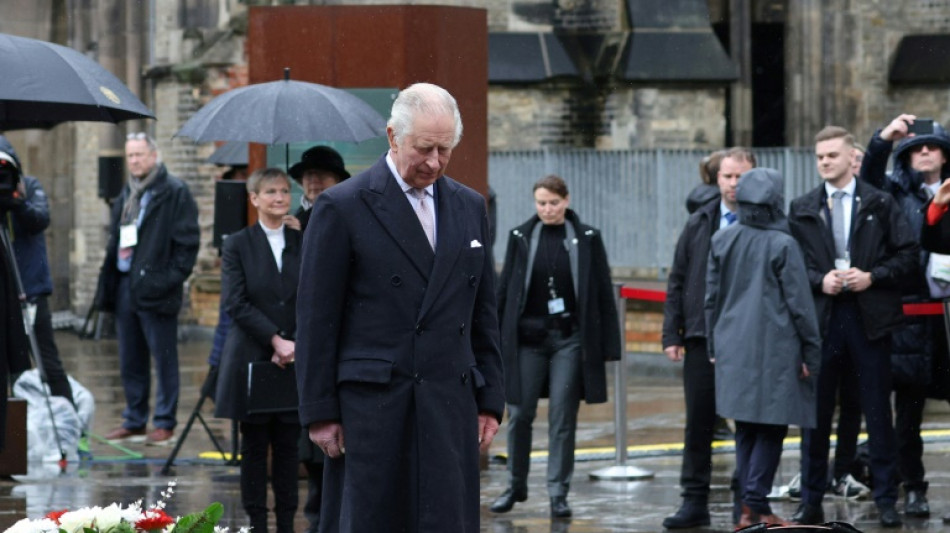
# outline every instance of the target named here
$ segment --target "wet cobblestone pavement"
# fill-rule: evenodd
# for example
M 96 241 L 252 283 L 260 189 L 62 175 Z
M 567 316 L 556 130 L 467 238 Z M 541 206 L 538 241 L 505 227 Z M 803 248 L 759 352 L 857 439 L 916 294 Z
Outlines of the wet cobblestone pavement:
M 569 500 L 575 516 L 570 520 L 551 520 L 544 480 L 544 457 L 536 458 L 532 465 L 528 499 L 503 516 L 490 513 L 487 506 L 504 490 L 508 478 L 501 457 L 505 450 L 505 424 L 490 451 L 491 461 L 482 475 L 482 531 L 494 533 L 597 533 L 662 531 L 661 521 L 679 506 L 679 452 L 683 425 L 681 381 L 675 366 L 660 355 L 628 354 L 628 443 L 631 447 L 630 464 L 655 474 L 643 481 L 593 481 L 589 473 L 612 465 L 614 436 L 613 405 L 581 406 L 577 461 Z M 161 473 L 172 446 L 156 447 L 132 443 L 124 446 L 143 457 L 137 459 L 109 445 L 92 440 L 93 461 L 69 462 L 64 472 L 54 463 L 32 463 L 28 475 L 0 481 L 0 531 L 24 517 L 36 518 L 52 510 L 142 500 L 148 503 L 157 501 L 171 479 L 177 482 L 176 493 L 168 504 L 168 513 L 178 515 L 197 511 L 218 500 L 226 510 L 221 524 L 232 528 L 248 525 L 239 501 L 238 468 L 206 455 L 215 450 L 205 428 L 195 423 L 168 475 Z M 97 402 L 92 433 L 103 435 L 119 423 L 123 400 L 119 379 L 117 350 L 115 340 L 80 340 L 70 331 L 57 331 L 57 340 L 68 373 L 92 392 Z M 931 519 L 906 519 L 902 530 L 949 531 L 939 517 L 950 512 L 950 407 L 945 403 L 930 401 L 925 416 L 925 463 L 930 483 L 928 495 L 933 513 Z M 200 388 L 208 371 L 209 332 L 193 330 L 180 345 L 182 387 L 177 437 L 198 401 Z M 713 492 L 711 496 L 712 526 L 700 531 L 732 531 L 731 496 L 727 487 L 735 461 L 726 442 L 714 457 Z M 826 519 L 849 521 L 865 532 L 881 531 L 872 501 L 854 502 L 827 497 L 824 504 Z M 206 401 L 200 413 L 217 440 L 230 452 L 231 422 L 212 418 L 212 402 Z M 788 443 L 776 484 L 786 483 L 799 471 L 797 444 Z M 534 435 L 534 449 L 543 450 L 547 443 L 545 415 L 542 404 Z M 777 514 L 789 518 L 798 503 L 780 499 L 772 504 Z M 295 530 L 304 531 L 307 523 L 299 510 Z M 300 479 L 301 502 L 306 492 L 306 481 Z

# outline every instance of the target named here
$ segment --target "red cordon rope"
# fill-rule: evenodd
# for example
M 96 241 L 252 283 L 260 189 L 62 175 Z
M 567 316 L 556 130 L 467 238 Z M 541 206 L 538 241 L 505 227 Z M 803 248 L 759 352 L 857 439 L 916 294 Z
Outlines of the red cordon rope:
M 625 286 L 621 288 L 621 296 L 626 299 L 640 300 L 654 302 L 664 302 L 666 298 L 666 291 L 643 289 Z M 905 315 L 910 316 L 933 315 L 943 315 L 943 304 L 940 302 L 928 302 L 926 303 L 911 303 L 903 305 L 903 311 Z

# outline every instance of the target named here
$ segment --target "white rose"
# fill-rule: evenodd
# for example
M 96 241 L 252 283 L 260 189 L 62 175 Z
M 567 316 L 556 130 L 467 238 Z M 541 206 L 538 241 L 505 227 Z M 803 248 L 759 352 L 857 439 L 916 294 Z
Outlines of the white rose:
M 66 531 L 66 533 L 82 533 L 84 528 L 92 528 L 95 519 L 102 510 L 98 507 L 93 507 L 89 508 L 84 508 L 65 513 L 59 518 L 60 528 Z
M 123 512 L 121 508 L 118 504 L 113 503 L 107 507 L 102 509 L 96 518 L 96 524 L 95 524 L 100 532 L 105 533 L 110 531 L 121 523 L 123 519 Z

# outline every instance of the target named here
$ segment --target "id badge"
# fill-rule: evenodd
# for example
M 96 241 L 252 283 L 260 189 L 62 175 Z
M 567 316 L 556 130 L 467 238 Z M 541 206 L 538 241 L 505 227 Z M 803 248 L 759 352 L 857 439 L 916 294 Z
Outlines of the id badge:
M 137 243 L 137 228 L 135 224 L 128 224 L 120 227 L 119 240 L 119 248 L 129 248 L 135 246 Z
M 549 314 L 562 314 L 565 310 L 564 298 L 555 298 L 548 301 L 548 306 Z

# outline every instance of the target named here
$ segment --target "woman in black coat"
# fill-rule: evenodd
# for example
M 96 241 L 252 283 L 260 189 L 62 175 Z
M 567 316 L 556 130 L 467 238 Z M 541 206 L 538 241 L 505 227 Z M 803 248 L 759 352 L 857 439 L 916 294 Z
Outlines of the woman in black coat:
M 270 168 L 254 172 L 247 181 L 248 195 L 258 214 L 258 222 L 229 237 L 223 245 L 222 288 L 227 312 L 233 321 L 222 353 L 215 402 L 215 416 L 238 420 L 242 434 L 241 451 L 241 492 L 242 502 L 254 532 L 267 532 L 267 456 L 270 448 L 272 486 L 274 494 L 277 532 L 291 532 L 298 503 L 297 473 L 298 457 L 297 444 L 300 428 L 295 405 L 279 412 L 248 414 L 248 367 L 251 362 L 268 361 L 290 373 L 288 365 L 294 362 L 296 321 L 295 312 L 300 259 L 301 233 L 284 225 L 284 218 L 291 207 L 290 180 L 282 170 Z
M 567 496 L 573 471 L 577 413 L 581 399 L 590 404 L 606 402 L 607 396 L 605 361 L 620 360 L 621 353 L 618 317 L 606 253 L 599 230 L 581 223 L 577 215 L 568 209 L 569 195 L 564 179 L 551 175 L 534 184 L 536 215 L 511 232 L 498 288 L 498 305 L 508 410 L 508 463 L 511 485 L 490 507 L 494 513 L 508 512 L 515 503 L 526 499 L 532 431 L 538 399 L 549 392 L 549 452 L 547 484 L 553 518 L 571 517 Z

